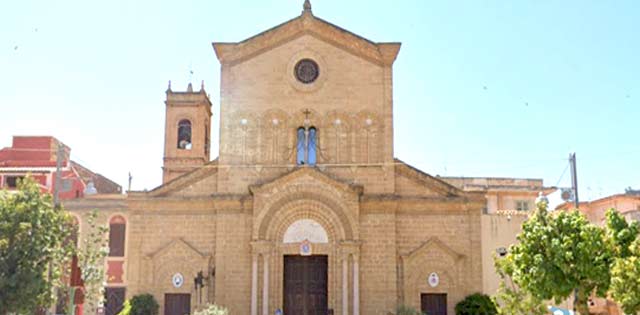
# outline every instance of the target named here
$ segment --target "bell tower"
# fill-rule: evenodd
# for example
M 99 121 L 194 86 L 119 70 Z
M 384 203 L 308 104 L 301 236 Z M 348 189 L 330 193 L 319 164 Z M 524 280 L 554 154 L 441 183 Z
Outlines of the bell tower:
M 212 105 L 202 85 L 199 91 L 195 92 L 190 82 L 186 92 L 173 92 L 170 83 L 166 93 L 166 105 L 165 134 L 163 168 L 163 184 L 179 176 L 195 169 L 207 163 L 210 159 L 211 106 Z

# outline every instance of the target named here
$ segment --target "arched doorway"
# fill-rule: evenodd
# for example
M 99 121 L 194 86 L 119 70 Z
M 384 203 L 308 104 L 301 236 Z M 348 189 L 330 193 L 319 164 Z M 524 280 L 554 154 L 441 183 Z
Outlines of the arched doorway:
M 284 314 L 358 314 L 359 304 L 359 280 L 358 265 L 359 243 L 353 240 L 355 227 L 346 210 L 334 201 L 329 203 L 319 198 L 312 198 L 307 193 L 306 198 L 294 199 L 282 204 L 276 203 L 279 209 L 265 216 L 265 220 L 256 224 L 259 240 L 252 242 L 253 259 L 252 288 L 252 314 L 274 314 L 278 309 Z

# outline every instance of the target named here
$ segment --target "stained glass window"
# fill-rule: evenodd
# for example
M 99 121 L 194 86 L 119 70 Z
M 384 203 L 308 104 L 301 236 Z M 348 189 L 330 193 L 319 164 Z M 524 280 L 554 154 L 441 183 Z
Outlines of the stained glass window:
M 296 164 L 301 165 L 305 164 L 305 146 L 306 148 L 305 129 L 301 127 L 297 130 L 297 147 L 296 145 L 297 152 Z
M 317 150 L 316 145 L 316 128 L 313 127 L 309 129 L 308 150 L 308 155 L 307 164 L 311 165 L 315 165 L 316 163 L 316 154 Z

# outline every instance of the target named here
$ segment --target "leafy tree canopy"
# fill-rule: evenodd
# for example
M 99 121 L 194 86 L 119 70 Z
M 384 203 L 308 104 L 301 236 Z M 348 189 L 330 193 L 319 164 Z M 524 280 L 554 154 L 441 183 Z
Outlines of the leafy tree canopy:
M 615 210 L 611 209 L 606 212 L 606 233 L 607 241 L 616 255 L 611 267 L 611 282 L 610 291 L 611 297 L 620 304 L 625 313 L 630 314 L 636 314 L 640 309 L 640 272 L 640 240 L 638 240 L 639 229 L 637 220 L 629 223 Z
M 596 292 L 600 296 L 606 296 L 610 283 L 610 266 L 613 254 L 611 247 L 605 245 L 604 230 L 588 222 L 586 218 L 579 211 L 561 212 L 552 217 L 547 211 L 547 203 L 543 201 L 537 203 L 538 208 L 535 214 L 523 224 L 522 232 L 518 237 L 519 243 L 511 247 L 510 253 L 507 258 L 512 264 L 512 274 L 514 282 L 520 287 L 526 290 L 538 299 L 561 301 L 567 299 L 577 290 L 577 309 L 582 314 L 588 314 L 588 299 L 592 292 Z
M 497 308 L 492 299 L 488 296 L 484 294 L 477 293 L 468 296 L 463 300 L 456 305 L 455 310 L 456 315 L 494 315 L 498 314 Z
M 17 313 L 28 313 L 43 305 L 49 305 L 53 302 L 52 289 L 59 281 L 63 266 L 67 265 L 70 249 L 65 243 L 70 231 L 68 227 L 71 221 L 68 215 L 60 208 L 54 208 L 49 194 L 42 194 L 38 184 L 28 177 L 18 183 L 18 190 L 10 192 L 0 190 L 0 314 Z

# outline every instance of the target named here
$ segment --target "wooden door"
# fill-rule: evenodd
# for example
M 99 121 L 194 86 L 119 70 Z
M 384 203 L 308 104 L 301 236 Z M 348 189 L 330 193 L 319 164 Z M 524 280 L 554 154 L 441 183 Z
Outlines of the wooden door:
M 284 256 L 284 315 L 326 315 L 328 310 L 327 299 L 327 275 L 328 261 L 327 256 Z
M 447 315 L 447 294 L 421 294 L 421 311 L 429 315 Z
M 186 315 L 190 314 L 190 310 L 191 294 L 165 294 L 164 313 L 166 315 Z
M 125 288 L 115 288 L 107 287 L 105 291 L 105 297 L 106 295 L 105 302 L 106 300 L 105 307 L 105 315 L 116 315 L 122 310 L 125 298 Z

